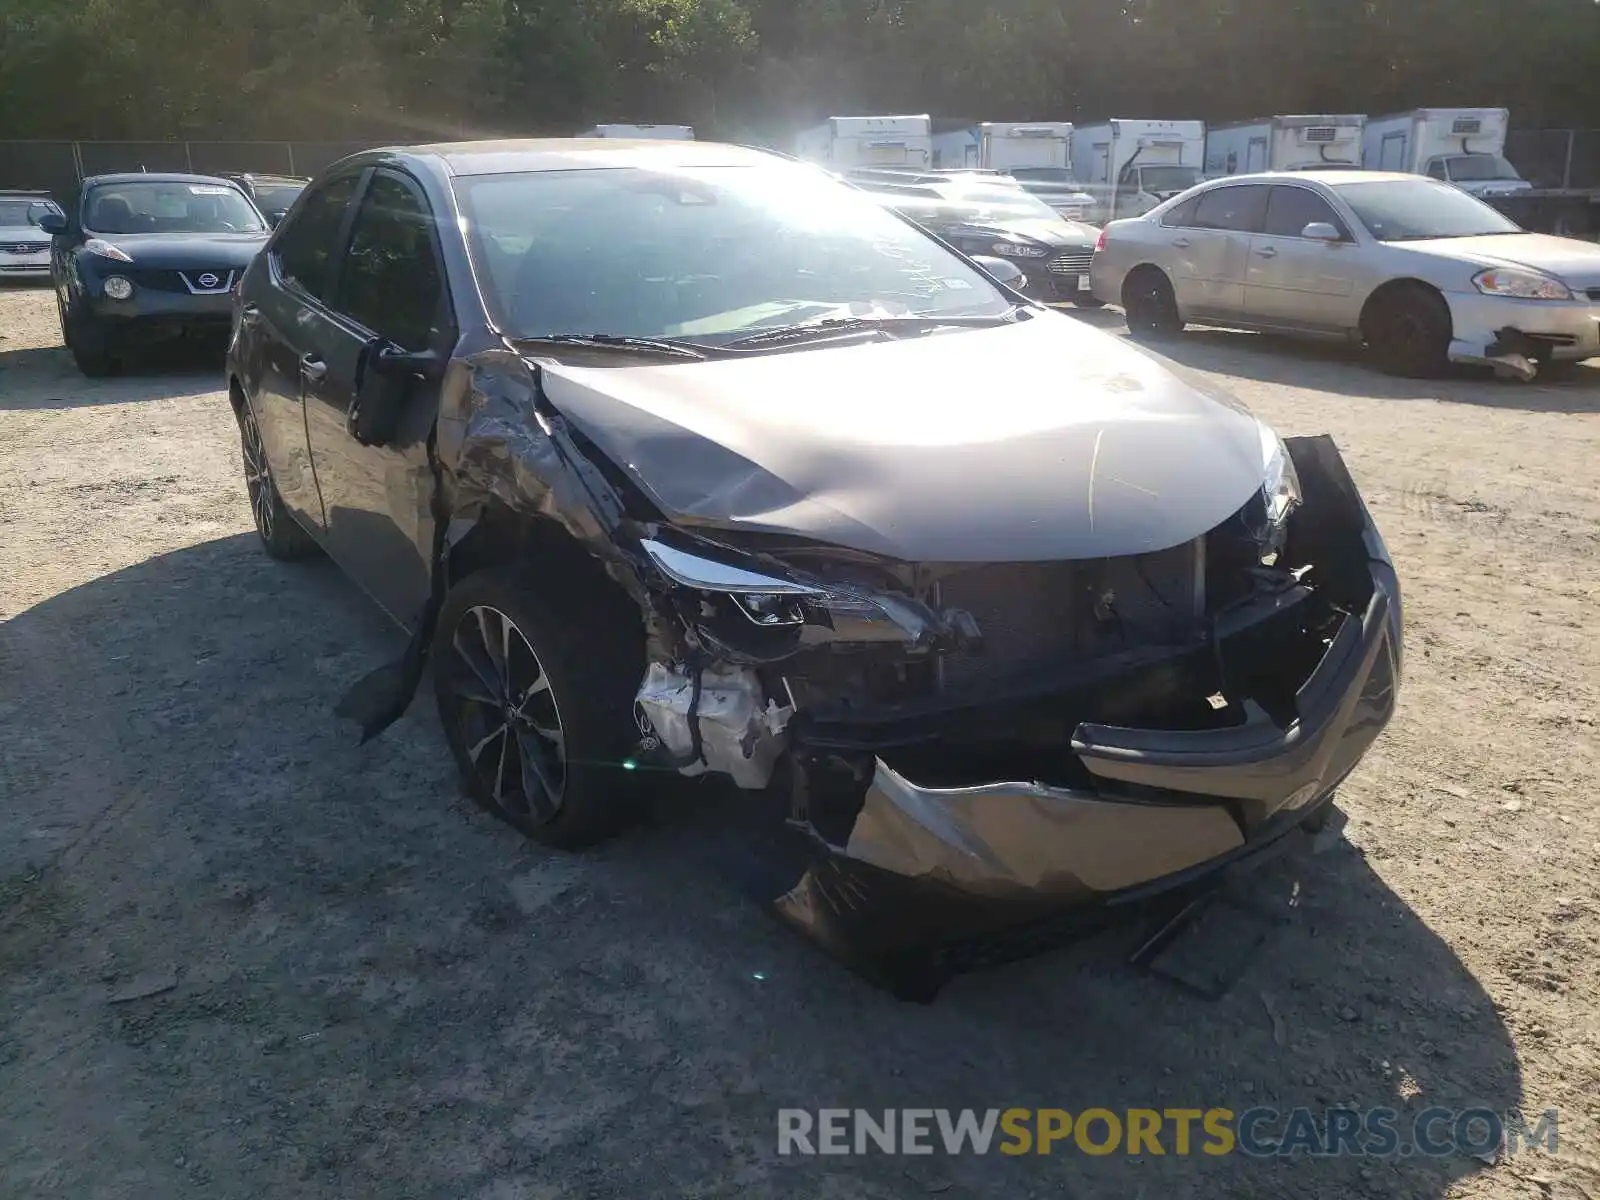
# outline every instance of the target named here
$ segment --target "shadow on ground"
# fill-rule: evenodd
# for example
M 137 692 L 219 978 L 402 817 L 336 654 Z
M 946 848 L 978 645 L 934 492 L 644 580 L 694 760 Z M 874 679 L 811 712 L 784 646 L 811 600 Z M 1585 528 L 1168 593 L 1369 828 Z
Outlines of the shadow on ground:
M 192 396 L 222 390 L 225 386 L 222 356 L 214 350 L 205 351 L 181 341 L 155 345 L 130 358 L 123 370 L 108 379 L 87 380 L 78 370 L 69 352 L 61 346 L 6 349 L 0 341 L 0 410 L 11 411 L 79 408 Z
M 1188 368 L 1247 378 L 1263 383 L 1315 388 L 1334 393 L 1390 400 L 1428 400 L 1539 412 L 1600 413 L 1600 371 L 1577 364 L 1558 364 L 1544 369 L 1532 383 L 1496 379 L 1488 369 L 1456 365 L 1439 379 L 1411 380 L 1386 376 L 1363 361 L 1361 353 L 1353 347 L 1222 328 L 1191 326 L 1179 337 L 1140 344 L 1148 353 Z M 1078 320 L 1109 331 L 1124 331 L 1126 326 L 1120 310 L 1066 310 Z
M 274 565 L 243 535 L 177 551 L 62 594 L 0 626 L 0 788 L 8 798 L 0 934 L 1 1193 L 123 1196 L 799 1196 L 1438 1196 L 1481 1164 L 1469 1157 L 1274 1161 L 1180 1153 L 1092 1156 L 1061 1145 L 1053 1156 L 778 1158 L 775 1113 L 780 1107 L 1154 1109 L 1396 1107 L 1401 1128 L 1424 1106 L 1506 1108 L 1520 1101 L 1520 1072 L 1507 1032 L 1477 981 L 1349 844 L 1276 863 L 1255 885 L 1285 921 L 1222 1000 L 1206 1001 L 1124 965 L 1136 931 L 1120 930 L 1047 957 L 956 981 L 932 1007 L 905 1006 L 858 981 L 749 905 L 708 864 L 715 805 L 661 803 L 648 826 L 584 857 L 534 849 L 460 801 L 433 714 L 425 703 L 365 748 L 329 712 L 348 682 L 398 649 L 399 635 L 328 564 Z

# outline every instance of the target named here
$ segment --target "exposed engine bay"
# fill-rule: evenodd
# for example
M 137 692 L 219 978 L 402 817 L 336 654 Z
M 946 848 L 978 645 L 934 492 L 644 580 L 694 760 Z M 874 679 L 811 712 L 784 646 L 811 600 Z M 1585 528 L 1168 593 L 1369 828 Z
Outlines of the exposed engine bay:
M 829 844 L 843 845 L 879 763 L 924 787 L 950 789 L 1013 781 L 1063 788 L 1100 787 L 1072 747 L 1082 725 L 1196 733 L 1240 729 L 1261 715 L 1284 727 L 1296 721 L 1296 696 L 1324 658 L 1348 614 L 1362 612 L 1372 595 L 1371 578 L 1359 549 L 1363 513 L 1345 507 L 1345 521 L 1329 520 L 1341 497 L 1321 479 L 1323 442 L 1302 442 L 1323 507 L 1303 512 L 1298 477 L 1291 498 L 1275 507 L 1265 488 L 1227 521 L 1191 542 L 1146 554 L 1070 562 L 906 565 L 764 534 L 685 538 L 666 529 L 644 547 L 666 576 L 683 584 L 665 597 L 685 630 L 677 658 L 650 663 L 636 709 L 646 751 L 686 774 L 721 773 L 746 790 L 806 780 L 803 819 Z

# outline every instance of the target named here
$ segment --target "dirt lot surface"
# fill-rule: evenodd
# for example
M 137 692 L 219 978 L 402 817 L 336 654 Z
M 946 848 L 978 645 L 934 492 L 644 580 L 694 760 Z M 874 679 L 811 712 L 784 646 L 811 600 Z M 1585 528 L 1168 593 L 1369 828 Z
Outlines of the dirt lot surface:
M 366 748 L 329 711 L 349 682 L 397 650 L 399 634 L 326 562 L 285 568 L 257 552 L 217 365 L 154 364 L 118 380 L 84 381 L 61 348 L 49 290 L 8 288 L 0 298 L 0 1197 L 700 1197 L 1471 1196 L 1600 1200 L 1600 417 L 1600 369 L 1526 386 L 1467 376 L 1424 385 L 1390 381 L 1342 355 L 1220 331 L 1192 331 L 1170 351 L 1289 433 L 1333 432 L 1382 526 L 1407 587 L 1408 667 L 1398 719 L 1345 789 L 1346 837 L 1275 863 L 1254 883 L 1285 918 L 1224 998 L 1210 1002 L 1128 967 L 1129 929 L 952 984 L 932 1007 L 903 1005 L 858 981 L 751 906 L 706 861 L 709 815 L 686 802 L 595 854 L 562 858 L 525 844 L 461 799 L 429 704 Z M 1292 1160 L 1166 1155 L 802 1158 L 776 1155 L 779 1107 L 1325 1107 L 1559 1109 L 1560 1148 L 1487 1163 L 1472 1157 Z

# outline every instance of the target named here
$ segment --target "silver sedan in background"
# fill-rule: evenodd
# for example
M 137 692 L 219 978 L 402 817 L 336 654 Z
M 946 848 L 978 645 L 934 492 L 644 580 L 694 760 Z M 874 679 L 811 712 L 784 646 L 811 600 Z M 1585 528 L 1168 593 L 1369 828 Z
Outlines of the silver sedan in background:
M 1111 222 L 1103 231 L 1091 267 L 1092 292 L 1101 300 L 1123 305 L 1131 333 L 1147 337 L 1175 336 L 1188 321 L 1361 342 L 1384 370 L 1407 377 L 1434 374 L 1448 362 L 1487 364 L 1529 380 L 1545 362 L 1583 360 L 1600 354 L 1600 245 L 1524 231 L 1498 211 L 1453 186 L 1414 175 L 1342 170 L 1237 176 L 1202 184 L 1136 218 Z

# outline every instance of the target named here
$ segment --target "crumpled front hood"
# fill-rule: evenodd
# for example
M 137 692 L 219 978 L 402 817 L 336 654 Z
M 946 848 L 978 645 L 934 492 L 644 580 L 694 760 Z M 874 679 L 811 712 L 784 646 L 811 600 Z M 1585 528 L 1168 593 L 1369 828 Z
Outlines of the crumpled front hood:
M 1260 426 L 1243 410 L 1203 395 L 1138 350 L 1062 315 L 1047 312 L 1015 325 L 702 363 L 600 368 L 544 363 L 542 385 L 547 398 L 646 492 L 670 519 L 683 524 L 789 533 L 908 562 L 1040 561 L 1133 554 L 1167 548 L 1197 537 L 1234 514 L 1262 484 Z
M 1530 268 L 1580 286 L 1591 286 L 1600 282 L 1600 245 L 1576 239 L 1533 233 L 1509 233 L 1471 237 L 1448 238 L 1398 243 L 1407 250 L 1452 259 L 1464 259 L 1488 266 L 1518 266 Z
M 135 267 L 179 269 L 196 268 L 241 268 L 247 266 L 269 237 L 265 232 L 252 234 L 103 234 L 90 232 L 92 236 L 119 247 L 132 258 Z

